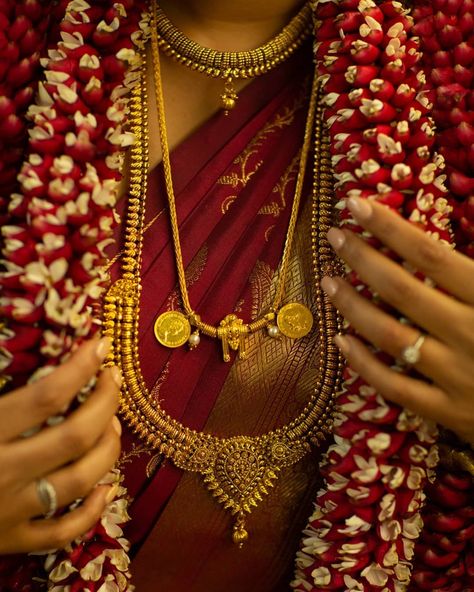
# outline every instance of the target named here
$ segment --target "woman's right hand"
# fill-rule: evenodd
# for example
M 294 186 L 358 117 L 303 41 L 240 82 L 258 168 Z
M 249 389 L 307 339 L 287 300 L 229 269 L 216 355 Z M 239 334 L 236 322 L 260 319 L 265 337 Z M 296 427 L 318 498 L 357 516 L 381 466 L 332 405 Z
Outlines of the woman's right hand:
M 110 346 L 109 339 L 93 339 L 84 344 L 64 363 L 45 378 L 0 397 L 0 554 L 34 551 L 60 548 L 89 530 L 98 520 L 106 503 L 114 496 L 111 486 L 96 486 L 118 459 L 120 451 L 120 424 L 116 416 L 119 399 L 120 374 L 117 368 L 108 368 L 102 371 L 95 387 L 85 402 L 58 425 L 44 428 L 31 437 L 23 438 L 22 434 L 44 423 L 48 418 L 62 414 L 82 388 L 97 374 Z M 85 499 L 79 507 L 61 516 L 48 519 L 40 518 L 47 511 L 37 494 L 37 481 L 44 477 L 56 490 L 58 507 L 64 507 L 81 497 Z

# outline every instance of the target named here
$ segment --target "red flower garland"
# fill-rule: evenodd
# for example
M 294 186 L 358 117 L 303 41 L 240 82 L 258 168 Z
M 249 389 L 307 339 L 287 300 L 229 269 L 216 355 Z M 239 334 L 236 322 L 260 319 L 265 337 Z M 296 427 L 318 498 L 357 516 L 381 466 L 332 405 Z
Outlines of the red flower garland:
M 437 147 L 445 159 L 450 193 L 454 210 L 452 216 L 457 248 L 474 258 L 474 2 L 470 0 L 436 0 L 432 2 L 423 0 L 416 3 L 414 10 L 415 25 L 414 32 L 420 37 L 423 54 L 423 68 L 426 73 L 430 99 L 436 104 L 431 114 L 439 132 L 437 136 Z
M 50 10 L 45 10 L 46 1 L 34 0 L 27 2 L 15 2 L 11 0 L 0 0 L 0 220 L 1 226 L 7 222 L 6 214 L 10 195 L 18 189 L 17 174 L 23 160 L 27 139 L 25 120 L 25 113 L 36 91 L 36 85 L 40 70 L 40 57 L 44 51 L 49 22 Z
M 92 6 L 83 0 L 59 3 L 61 41 L 53 45 L 44 61 L 44 78 L 40 83 L 36 101 L 29 108 L 27 118 L 31 123 L 28 146 L 23 153 L 24 163 L 18 176 L 19 192 L 12 194 L 8 206 L 8 224 L 2 227 L 4 269 L 0 278 L 2 287 L 1 314 L 7 322 L 1 341 L 1 367 L 17 385 L 30 374 L 36 379 L 48 372 L 68 354 L 74 344 L 91 335 L 94 330 L 92 308 L 99 300 L 107 279 L 101 268 L 106 259 L 104 250 L 111 240 L 115 219 L 113 211 L 125 148 L 133 142 L 133 137 L 122 129 L 126 111 L 128 88 L 136 81 L 134 72 L 141 62 L 134 48 L 134 41 L 139 43 L 138 24 L 141 15 L 140 4 L 131 0 L 95 2 Z M 51 590 L 124 590 L 128 588 L 128 543 L 123 538 L 119 524 L 127 519 L 125 500 L 116 500 L 107 507 L 100 524 L 70 548 L 47 557 L 45 566 Z M 32 572 L 23 565 L 7 577 L 9 559 L 1 560 L 0 571 L 6 587 L 17 590 L 28 590 L 40 586 L 32 582 Z M 0 15 L 15 33 L 18 26 L 17 11 L 30 9 L 31 0 L 26 0 L 15 10 L 16 3 L 4 3 Z M 8 77 L 20 84 L 22 68 L 12 59 Z M 15 37 L 13 47 L 30 47 L 23 37 Z M 16 176 L 16 160 L 8 172 L 13 180 Z M 12 116 L 5 122 L 12 126 L 17 120 Z
M 432 106 L 425 92 L 425 78 L 421 70 L 419 44 L 412 31 L 413 19 L 398 1 L 334 0 L 318 4 L 316 11 L 319 27 L 317 33 L 316 57 L 321 75 L 326 79 L 326 116 L 331 140 L 333 164 L 342 225 L 361 233 L 345 206 L 345 198 L 352 195 L 379 201 L 397 209 L 436 238 L 449 241 L 447 217 L 450 211 L 445 193 L 444 177 L 439 174 L 445 163 L 434 151 L 435 135 L 430 112 Z M 297 571 L 293 587 L 298 590 L 403 591 L 410 583 L 414 548 L 422 527 L 420 511 L 425 498 L 424 489 L 429 475 L 436 464 L 437 456 L 431 445 L 435 440 L 435 431 L 428 423 L 393 404 L 386 402 L 348 368 L 335 429 L 335 444 L 329 448 L 324 469 L 325 487 L 319 495 L 297 561 Z M 374 296 L 349 269 L 349 278 L 354 286 L 369 298 Z M 394 258 L 379 242 L 370 237 L 372 244 Z M 379 351 L 378 356 L 387 363 L 396 364 Z
M 427 2 L 423 0 L 415 5 L 413 15 L 415 20 L 414 31 L 420 37 L 423 54 L 423 68 L 426 74 L 430 98 L 435 104 L 432 115 L 437 127 L 436 147 L 445 160 L 451 200 L 454 236 L 457 249 L 474 258 L 474 7 L 472 0 L 438 0 Z M 417 592 L 424 590 L 443 592 L 455 592 L 474 589 L 474 483 L 470 474 L 459 472 L 454 474 L 441 470 L 435 483 L 429 485 L 427 490 L 428 502 L 423 512 L 424 528 L 420 541 L 415 550 L 415 566 L 410 591 Z

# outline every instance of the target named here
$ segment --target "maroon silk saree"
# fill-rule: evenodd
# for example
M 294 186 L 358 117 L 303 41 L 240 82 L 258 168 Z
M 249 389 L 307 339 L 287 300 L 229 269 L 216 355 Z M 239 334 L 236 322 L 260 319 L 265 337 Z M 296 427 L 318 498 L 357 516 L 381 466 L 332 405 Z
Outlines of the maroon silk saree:
M 253 82 L 241 94 L 236 111 L 227 116 L 218 113 L 172 152 L 172 165 L 182 246 L 191 303 L 206 322 L 216 324 L 232 311 L 248 322 L 267 310 L 272 301 L 295 189 L 312 73 L 311 48 L 307 44 L 295 57 L 274 72 Z M 298 464 L 283 471 L 273 492 L 256 508 L 247 521 L 251 539 L 239 550 L 231 541 L 232 518 L 207 492 L 198 474 L 184 473 L 127 432 L 121 461 L 131 501 L 132 520 L 127 533 L 134 547 L 135 557 L 132 567 L 137 591 L 248 592 L 286 590 L 302 526 L 308 516 L 317 481 L 317 454 L 309 455 Z M 152 396 L 172 416 L 193 429 L 211 432 L 219 436 L 258 435 L 291 421 L 306 404 L 317 378 L 318 340 L 315 332 L 300 340 L 274 339 L 257 333 L 247 339 L 248 359 L 223 363 L 220 342 L 204 337 L 194 352 L 185 347 L 174 350 L 164 348 L 154 338 L 153 325 L 159 313 L 181 308 L 161 166 L 150 173 L 142 271 L 143 293 L 140 315 L 140 359 L 143 376 Z M 300 300 L 313 309 L 311 269 L 309 204 L 302 206 L 285 293 L 285 302 Z

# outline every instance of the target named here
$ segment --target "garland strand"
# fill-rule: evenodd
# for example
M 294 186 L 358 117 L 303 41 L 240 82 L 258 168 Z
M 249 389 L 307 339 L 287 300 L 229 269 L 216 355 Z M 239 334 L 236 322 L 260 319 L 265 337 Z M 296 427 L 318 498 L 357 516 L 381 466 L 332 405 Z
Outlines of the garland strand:
M 468 0 L 436 0 L 430 3 L 423 0 L 415 5 L 413 14 L 415 22 L 414 31 L 420 38 L 423 55 L 423 66 L 427 79 L 428 96 L 435 106 L 431 113 L 437 128 L 436 147 L 445 160 L 452 208 L 452 223 L 457 249 L 474 258 L 474 8 L 474 4 Z M 448 466 L 438 471 L 437 481 L 427 487 L 428 501 L 423 513 L 424 527 L 419 543 L 415 549 L 415 564 L 410 591 L 458 592 L 474 589 L 474 483 L 470 474 Z
M 446 194 L 443 158 L 434 153 L 435 131 L 429 113 L 433 107 L 425 93 L 425 78 L 420 66 L 419 44 L 413 33 L 413 19 L 400 3 L 388 0 L 331 0 L 317 3 L 316 14 L 318 25 L 316 51 L 317 66 L 325 82 L 326 119 L 330 137 L 336 194 L 342 225 L 356 232 L 361 232 L 345 206 L 345 198 L 352 196 L 377 200 L 401 212 L 435 238 L 449 242 L 448 215 L 451 211 Z M 323 471 L 325 486 L 319 494 L 297 558 L 297 569 L 293 587 L 298 591 L 333 590 L 401 592 L 409 586 L 415 545 L 422 528 L 420 510 L 425 499 L 424 488 L 437 460 L 436 450 L 431 447 L 437 437 L 434 426 L 394 404 L 385 401 L 357 375 L 347 368 L 335 429 L 335 442 L 328 450 Z M 354 287 L 371 299 L 373 295 L 349 269 L 348 276 Z M 397 257 L 372 237 L 368 237 L 371 243 L 393 259 Z M 396 366 L 383 352 L 375 352 L 382 360 Z
M 11 195 L 8 205 L 8 223 L 2 227 L 4 269 L 0 278 L 2 287 L 1 314 L 6 323 L 2 330 L 0 357 L 1 367 L 13 384 L 22 383 L 30 373 L 33 381 L 43 376 L 68 355 L 72 347 L 95 332 L 92 310 L 99 300 L 108 279 L 101 270 L 115 223 L 114 208 L 124 151 L 134 140 L 123 128 L 129 88 L 133 85 L 141 61 L 133 43 L 141 44 L 138 23 L 141 16 L 140 6 L 132 0 L 96 2 L 92 5 L 83 0 L 59 3 L 57 9 L 63 17 L 60 21 L 60 42 L 54 44 L 43 61 L 44 77 L 39 84 L 36 100 L 28 110 L 29 142 L 23 155 L 24 163 L 18 176 L 19 190 Z M 42 585 L 55 592 L 66 590 L 128 590 L 128 544 L 119 525 L 128 520 L 124 498 L 110 502 L 97 526 L 67 549 L 48 555 L 45 561 L 48 582 Z M 34 584 L 31 571 L 21 567 L 6 584 L 17 591 L 41 588 L 39 571 Z M 16 16 L 10 5 L 4 5 L 3 17 L 10 20 Z M 117 473 L 111 473 L 106 481 L 113 482 L 121 479 Z M 0 569 L 6 579 L 6 557 Z M 18 66 L 13 59 L 10 71 L 16 73 Z M 18 20 L 10 23 L 14 30 Z M 29 0 L 21 4 L 29 7 Z

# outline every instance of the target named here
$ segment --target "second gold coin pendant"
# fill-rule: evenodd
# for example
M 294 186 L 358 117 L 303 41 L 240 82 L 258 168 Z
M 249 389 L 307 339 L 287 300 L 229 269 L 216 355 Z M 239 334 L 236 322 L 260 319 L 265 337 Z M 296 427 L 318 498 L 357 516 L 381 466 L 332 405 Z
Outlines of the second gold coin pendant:
M 298 339 L 304 337 L 311 331 L 313 324 L 313 316 L 310 310 L 304 305 L 300 303 L 289 303 L 281 308 L 277 315 L 277 324 L 279 329 L 282 334 L 290 338 Z

